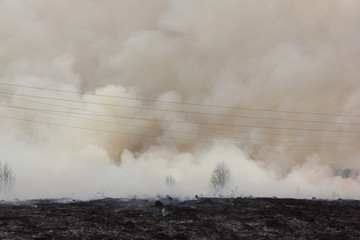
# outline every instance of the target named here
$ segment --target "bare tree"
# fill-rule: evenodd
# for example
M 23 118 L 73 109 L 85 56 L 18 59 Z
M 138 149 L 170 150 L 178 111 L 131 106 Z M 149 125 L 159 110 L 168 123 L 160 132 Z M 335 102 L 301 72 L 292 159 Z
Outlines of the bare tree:
M 165 179 L 165 183 L 167 186 L 171 186 L 175 184 L 175 179 L 170 175 L 168 177 L 167 175 Z
M 5 191 L 5 192 L 9 191 L 12 187 L 15 181 L 15 176 L 11 167 L 8 163 L 1 164 L 1 161 L 0 163 L 0 191 Z
M 221 162 L 217 164 L 212 173 L 210 181 L 211 185 L 215 190 L 219 190 L 223 188 L 227 183 L 230 177 L 230 171 L 229 169 L 224 162 Z
M 2 191 L 3 187 L 3 169 L 2 171 L 3 167 L 1 161 L 0 163 L 0 193 Z

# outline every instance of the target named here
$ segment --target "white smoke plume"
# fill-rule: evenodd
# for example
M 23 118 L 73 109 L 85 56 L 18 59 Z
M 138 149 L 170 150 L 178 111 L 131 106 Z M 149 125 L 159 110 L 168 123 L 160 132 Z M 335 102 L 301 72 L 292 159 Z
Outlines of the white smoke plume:
M 357 145 L 360 139 L 360 48 L 358 43 L 360 39 L 360 2 L 353 0 L 308 1 L 196 0 L 109 0 L 105 1 L 85 0 L 0 0 L 0 161 L 9 163 L 17 177 L 12 191 L 0 197 L 12 199 L 17 198 L 70 197 L 86 199 L 100 197 L 154 196 L 158 194 L 171 194 L 179 196 L 211 195 L 210 176 L 218 162 L 224 162 L 230 169 L 231 177 L 221 195 L 256 196 L 347 198 L 360 198 L 360 151 Z M 164 183 L 169 175 L 175 182 L 170 186 Z

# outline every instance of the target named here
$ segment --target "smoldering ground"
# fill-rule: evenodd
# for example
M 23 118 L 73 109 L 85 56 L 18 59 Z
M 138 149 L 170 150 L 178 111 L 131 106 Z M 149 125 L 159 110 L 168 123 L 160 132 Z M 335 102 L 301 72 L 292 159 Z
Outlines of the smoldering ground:
M 223 162 L 230 168 L 231 176 L 222 194 L 230 194 L 237 188 L 237 195 L 343 198 L 359 198 L 359 153 L 358 145 L 360 132 L 358 107 L 360 103 L 358 28 L 360 24 L 359 9 L 360 3 L 352 0 L 319 2 L 307 1 L 175 1 L 142 1 L 138 0 L 104 1 L 81 0 L 77 1 L 11 0 L 0 0 L 0 32 L 1 160 L 11 165 L 17 178 L 12 191 L 1 197 L 9 198 L 67 197 L 92 198 L 105 195 L 109 196 L 152 195 L 169 193 L 184 196 L 213 193 L 209 182 L 212 171 L 218 162 Z M 169 187 L 164 182 L 169 175 L 175 180 Z

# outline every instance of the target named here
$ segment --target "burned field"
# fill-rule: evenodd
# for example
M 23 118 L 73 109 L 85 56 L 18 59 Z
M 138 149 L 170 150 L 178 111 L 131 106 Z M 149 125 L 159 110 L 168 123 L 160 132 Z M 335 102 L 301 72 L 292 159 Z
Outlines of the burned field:
M 201 198 L 194 200 L 181 201 L 166 198 L 157 200 L 119 199 L 106 199 L 86 201 L 33 200 L 33 201 L 9 203 L 4 202 L 0 203 L 0 239 L 328 239 L 360 239 L 360 201 L 344 200 L 331 201 L 321 200 L 307 200 L 260 198 L 235 198 L 231 199 Z

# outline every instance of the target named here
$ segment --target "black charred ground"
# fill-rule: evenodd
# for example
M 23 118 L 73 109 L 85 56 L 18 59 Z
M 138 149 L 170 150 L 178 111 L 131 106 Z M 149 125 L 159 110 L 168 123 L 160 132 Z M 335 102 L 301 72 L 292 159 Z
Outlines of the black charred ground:
M 263 198 L 197 198 L 196 200 L 180 201 L 174 198 L 167 198 L 154 200 L 124 199 L 106 199 L 87 201 L 76 201 L 63 203 L 53 200 L 35 200 L 23 202 L 8 203 L 4 202 L 0 203 L 0 239 L 162 239 L 324 239 L 328 240 L 355 239 L 360 239 L 360 201 L 350 200 L 338 200 L 334 201 Z

